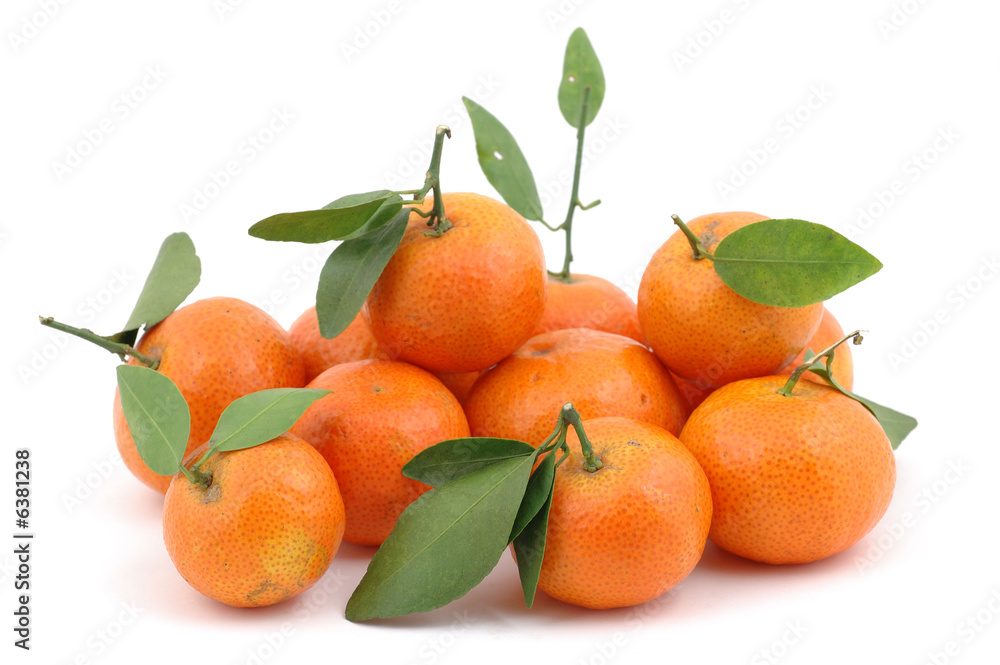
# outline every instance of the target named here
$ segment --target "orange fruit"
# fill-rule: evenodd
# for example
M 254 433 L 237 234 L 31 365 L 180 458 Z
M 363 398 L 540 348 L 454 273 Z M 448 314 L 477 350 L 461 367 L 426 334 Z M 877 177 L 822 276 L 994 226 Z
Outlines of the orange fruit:
M 185 455 L 209 440 L 222 411 L 235 399 L 260 390 L 285 387 L 300 388 L 305 384 L 302 360 L 286 331 L 269 315 L 255 306 L 235 298 L 217 297 L 196 301 L 178 309 L 144 333 L 137 345 L 137 351 L 159 360 L 158 371 L 174 381 L 188 404 L 191 416 L 191 428 Z M 127 468 L 144 484 L 162 493 L 166 492 L 172 477 L 157 474 L 148 468 L 139 455 L 121 408 L 120 396 L 116 388 L 113 411 L 114 433 L 118 449 Z M 131 358 L 129 364 L 139 364 Z
M 842 328 L 830 312 L 824 308 L 820 325 L 813 337 L 795 359 L 776 374 L 789 375 L 804 362 L 805 349 L 811 349 L 815 354 L 843 339 L 844 335 Z M 838 347 L 834 356 L 833 367 L 833 375 L 846 390 L 853 390 L 853 361 L 849 345 L 845 344 Z M 704 388 L 690 381 L 671 373 L 690 412 L 698 406 L 713 392 L 713 388 Z M 803 379 L 826 385 L 822 378 L 810 372 L 800 375 Z
M 632 606 L 654 599 L 684 579 L 698 563 L 705 546 L 713 511 L 709 481 L 693 456 L 674 435 L 656 426 L 625 418 L 611 417 L 583 421 L 583 427 L 604 467 L 592 472 L 585 470 L 579 440 L 572 428 L 567 438 L 571 455 L 557 468 L 541 571 L 538 586 L 548 595 L 565 602 L 596 609 Z
M 541 244 L 534 230 L 511 207 L 482 195 L 466 193 L 443 194 L 446 216 L 453 226 L 439 237 L 428 235 L 424 218 L 412 213 L 403 239 L 368 296 L 366 316 L 374 336 L 391 357 L 437 372 L 477 371 L 490 367 L 514 351 L 531 336 L 542 316 L 547 276 Z M 421 209 L 430 211 L 432 202 L 426 201 Z
M 184 579 L 199 592 L 216 600 L 237 607 L 266 606 L 285 600 L 309 588 L 324 574 L 341 543 L 345 524 L 345 510 L 335 477 L 322 456 L 304 440 L 285 434 L 259 446 L 230 452 L 213 453 L 200 469 L 212 476 L 207 490 L 180 474 L 173 477 L 164 501 L 163 518 L 164 539 L 170 558 Z M 189 457 L 185 464 L 195 462 L 204 451 L 200 448 Z
M 356 360 L 383 358 L 388 358 L 387 354 L 381 349 L 360 312 L 342 333 L 331 339 L 324 338 L 320 332 L 315 306 L 308 309 L 293 323 L 288 332 L 294 345 L 302 357 L 305 369 L 305 381 L 308 382 L 333 365 Z
M 824 308 L 820 325 L 816 332 L 803 350 L 782 370 L 778 374 L 789 375 L 799 366 L 805 362 L 804 355 L 806 349 L 811 349 L 815 354 L 844 339 L 844 332 L 839 323 L 828 309 Z M 854 377 L 852 353 L 849 344 L 845 343 L 836 348 L 832 365 L 833 376 L 839 384 L 849 391 L 853 390 L 853 383 Z M 804 379 L 826 385 L 824 379 L 808 371 L 800 375 Z
M 739 379 L 773 374 L 789 363 L 805 346 L 819 326 L 823 307 L 821 303 L 798 308 L 773 307 L 755 303 L 737 294 L 722 282 L 709 259 L 695 260 L 686 236 L 679 229 L 655 253 L 644 271 L 638 293 L 638 315 L 647 341 L 657 355 L 672 372 L 702 387 L 714 388 Z M 739 228 L 768 218 L 748 212 L 728 212 L 701 216 L 688 222 L 689 229 L 699 237 L 706 250 L 712 252 L 722 238 Z
M 542 318 L 535 330 L 535 334 L 569 328 L 588 328 L 623 335 L 644 344 L 644 339 L 641 332 L 635 303 L 622 289 L 604 278 L 582 274 L 571 274 L 569 283 L 551 275 L 548 279 L 545 307 Z
M 475 382 L 483 372 L 474 370 L 473 372 L 443 373 L 434 373 L 437 378 L 453 393 L 460 403 L 464 406 L 468 396 Z
M 347 512 L 345 540 L 359 545 L 379 545 L 388 535 L 402 511 L 430 487 L 401 475 L 402 466 L 419 452 L 443 440 L 469 436 L 468 424 L 458 400 L 434 375 L 413 365 L 392 360 L 364 360 L 336 365 L 319 375 L 307 387 L 334 391 L 315 402 L 296 423 L 291 432 L 312 443 L 328 462 L 338 480 Z
M 702 387 L 671 372 L 671 376 L 674 380 L 683 399 L 689 413 L 699 406 L 713 391 L 713 389 Z
M 895 482 L 895 463 L 890 443 L 876 419 L 863 405 L 830 387 L 799 380 L 790 397 L 777 393 L 788 377 L 774 376 L 740 380 L 718 389 L 694 411 L 679 437 L 703 467 L 712 489 L 714 513 L 710 537 L 718 546 L 740 556 L 765 563 L 805 563 L 831 556 L 852 546 L 873 528 L 889 506 Z
M 565 329 L 537 335 L 477 380 L 464 405 L 473 435 L 518 439 L 537 446 L 553 431 L 553 416 L 567 402 L 571 402 L 584 419 L 618 415 L 655 424 L 675 434 L 679 433 L 687 413 L 677 388 L 667 371 L 647 347 L 627 337 L 589 329 Z

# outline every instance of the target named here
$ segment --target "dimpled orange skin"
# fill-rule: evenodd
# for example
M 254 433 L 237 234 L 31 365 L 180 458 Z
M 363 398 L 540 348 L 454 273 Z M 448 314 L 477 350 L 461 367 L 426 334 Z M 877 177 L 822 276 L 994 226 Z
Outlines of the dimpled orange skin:
M 558 410 L 567 402 L 571 402 L 584 419 L 616 415 L 652 423 L 678 435 L 688 412 L 670 375 L 649 349 L 627 337 L 588 329 L 565 329 L 535 336 L 509 357 L 482 375 L 474 385 L 464 405 L 473 435 L 518 439 L 537 447 L 553 431 Z
M 541 318 L 545 302 L 546 272 L 541 244 L 534 230 L 511 207 L 482 195 L 467 193 L 444 193 L 445 216 L 454 226 L 438 237 L 425 235 L 428 230 L 424 219 L 413 213 L 401 243 L 369 294 L 365 314 L 376 339 L 389 356 L 437 372 L 461 372 L 482 370 L 500 361 L 524 343 L 532 334 Z M 421 208 L 431 210 L 429 199 Z
M 656 598 L 680 582 L 693 570 L 703 553 L 713 512 L 710 486 L 704 473 L 690 452 L 673 435 L 658 427 L 625 418 L 610 417 L 583 421 L 583 427 L 596 452 L 601 458 L 604 467 L 594 472 L 585 471 L 579 441 L 572 428 L 567 439 L 572 453 L 557 469 L 539 585 L 548 595 L 565 602 L 595 609 L 606 609 L 636 605 Z
M 308 382 L 333 365 L 357 360 L 381 358 L 386 360 L 389 356 L 381 349 L 360 312 L 342 333 L 331 339 L 324 338 L 320 332 L 315 305 L 306 310 L 289 328 L 289 334 L 296 348 L 302 357 L 305 369 L 305 381 Z
M 409 364 L 391 360 L 367 360 L 335 365 L 313 380 L 307 387 L 332 390 L 331 394 L 315 402 L 290 431 L 312 443 L 328 462 L 338 480 L 347 511 L 346 541 L 361 545 L 379 545 L 388 535 L 402 511 L 430 487 L 402 475 L 401 468 L 417 453 L 442 440 L 469 437 L 468 424 L 459 402 L 445 386 L 431 373 Z
M 760 305 L 738 295 L 722 282 L 709 259 L 694 260 L 687 238 L 678 229 L 655 253 L 644 271 L 638 294 L 638 314 L 642 330 L 650 346 L 672 372 L 705 388 L 714 388 L 739 379 L 773 374 L 789 363 L 804 347 L 819 325 L 823 307 L 822 302 L 799 308 L 785 308 Z M 724 212 L 697 217 L 686 224 L 699 238 L 707 251 L 712 252 L 722 238 L 739 228 L 768 218 L 751 212 Z
M 305 383 L 302 360 L 286 331 L 267 313 L 253 305 L 234 298 L 217 297 L 199 300 L 178 309 L 145 333 L 137 345 L 137 351 L 160 360 L 157 371 L 172 379 L 186 400 L 191 413 L 191 428 L 185 455 L 209 439 L 222 412 L 233 400 L 256 391 L 273 388 L 301 388 Z M 172 477 L 157 474 L 148 468 L 139 456 L 121 408 L 119 392 L 116 388 L 113 409 L 114 434 L 118 449 L 127 468 L 143 483 L 161 493 L 165 493 Z M 139 364 L 130 358 L 129 364 Z
M 811 349 L 815 354 L 840 341 L 844 336 L 844 331 L 838 322 L 828 309 L 824 308 L 820 325 L 816 332 L 803 350 L 796 358 L 777 374 L 790 375 L 796 367 L 804 363 L 805 349 Z M 832 365 L 832 373 L 837 382 L 848 391 L 852 391 L 854 381 L 853 358 L 849 343 L 844 343 L 836 348 Z M 822 384 L 827 385 L 824 379 L 808 371 L 801 375 L 802 379 Z
M 434 373 L 437 378 L 447 387 L 464 407 L 464 405 L 475 382 L 482 374 L 481 370 L 471 372 L 449 373 Z
M 692 414 L 680 437 L 702 466 L 712 488 L 714 512 L 710 538 L 723 549 L 752 560 L 773 564 L 810 562 L 829 557 L 851 547 L 873 528 L 889 506 L 895 483 L 895 465 L 892 447 L 876 419 L 858 402 L 829 387 L 800 380 L 789 397 L 776 393 L 788 380 L 784 375 L 741 380 L 718 389 Z
M 166 494 L 163 513 L 164 540 L 170 557 L 182 577 L 199 592 L 220 602 L 237 607 L 269 606 L 309 589 L 327 570 L 341 543 L 345 524 L 345 510 L 336 480 L 327 463 L 310 444 L 287 433 L 257 447 L 213 454 L 200 469 L 211 474 L 212 482 L 206 490 L 179 474 L 174 477 Z M 185 460 L 188 465 L 200 459 L 202 448 Z
M 710 388 L 704 388 L 671 372 L 671 374 L 686 405 L 689 413 L 699 406 L 714 390 Z
M 645 343 L 639 324 L 636 305 L 624 291 L 606 279 L 584 274 L 571 274 L 571 282 L 565 282 L 550 275 L 548 282 L 545 309 L 541 320 L 534 334 L 569 328 L 589 328 L 622 335 L 629 337 L 641 343 Z

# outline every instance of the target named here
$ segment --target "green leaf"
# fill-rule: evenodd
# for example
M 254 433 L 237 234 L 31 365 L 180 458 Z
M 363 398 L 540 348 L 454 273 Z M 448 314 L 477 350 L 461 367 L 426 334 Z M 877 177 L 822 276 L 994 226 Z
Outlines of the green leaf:
M 398 196 L 393 196 L 386 200 L 361 227 L 342 238 L 345 240 L 357 238 L 379 229 L 392 220 L 402 210 L 402 199 Z
M 799 307 L 824 301 L 858 283 L 880 270 L 883 264 L 862 248 L 830 228 L 822 225 L 795 219 L 772 219 L 753 223 L 734 231 L 720 241 L 714 252 L 714 268 L 724 283 L 742 296 L 760 304 L 784 307 Z
M 321 209 L 328 210 L 332 210 L 352 207 L 372 202 L 381 199 L 388 199 L 394 193 L 389 190 L 376 190 L 370 192 L 346 195 L 339 198 L 326 205 Z
M 555 476 L 555 460 L 556 454 L 554 450 L 553 452 L 545 456 L 539 464 L 530 479 L 512 528 L 508 541 L 510 542 L 517 538 L 527 525 L 536 515 L 551 495 Z
M 296 388 L 279 388 L 258 391 L 234 400 L 222 413 L 209 441 L 210 449 L 214 451 L 232 451 L 252 447 L 271 440 L 288 431 L 309 407 L 312 403 L 331 392 L 327 390 Z
M 507 546 L 507 538 L 526 488 L 532 465 L 532 455 L 500 461 L 459 477 L 422 495 L 403 512 L 393 530 L 375 554 L 366 573 L 346 605 L 346 618 L 352 621 L 385 618 L 436 609 L 462 596 L 483 580 L 496 565 Z
M 535 448 L 524 442 L 516 440 L 485 437 L 471 437 L 442 441 L 420 452 L 402 467 L 402 472 L 404 476 L 436 487 L 465 474 L 503 460 L 531 455 L 535 453 Z
M 841 386 L 833 376 L 829 368 L 832 360 L 831 356 L 826 367 L 820 368 L 813 366 L 808 370 L 820 376 L 835 388 L 845 395 L 854 399 L 859 402 L 869 410 L 879 422 L 891 444 L 893 450 L 897 449 L 902 442 L 916 427 L 918 422 L 915 418 L 857 395 Z
M 318 210 L 278 214 L 257 222 L 248 230 L 251 236 L 272 241 L 287 241 L 307 243 L 319 243 L 345 238 L 355 232 L 368 222 L 386 202 L 397 206 L 397 211 L 402 205 L 402 198 L 385 190 L 379 190 L 370 193 L 352 195 L 339 199 Z
M 538 490 L 544 493 L 544 500 L 536 513 L 513 540 L 513 547 L 526 606 L 529 608 L 533 605 L 544 555 L 554 482 L 554 455 L 550 454 L 543 461 L 543 465 L 548 461 L 552 461 L 553 473 L 543 476 L 539 480 L 548 482 L 548 486 L 540 485 Z M 539 475 L 541 465 L 532 478 Z
M 586 88 L 590 87 L 587 112 L 582 122 L 584 127 L 590 124 L 599 112 L 605 93 L 605 80 L 602 67 L 589 39 L 582 28 L 577 28 L 571 35 L 565 51 L 563 74 L 558 94 L 559 106 L 563 116 L 571 126 L 579 128 Z
M 190 432 L 190 414 L 188 406 L 181 392 L 170 378 L 154 370 L 142 366 L 122 364 L 117 367 L 117 379 L 122 409 L 140 457 L 153 472 L 163 475 L 173 475 L 179 471 L 182 463 Z
M 533 174 L 515 139 L 503 124 L 487 110 L 469 98 L 463 96 L 463 101 L 471 119 L 475 137 L 478 159 L 484 175 L 508 205 L 528 220 L 543 220 L 543 211 Z
M 316 300 L 317 314 L 321 335 L 329 340 L 345 330 L 358 314 L 372 288 L 401 241 L 411 212 L 408 208 L 402 210 L 388 223 L 373 232 L 357 238 L 343 241 L 329 256 L 320 274 Z
M 190 294 L 200 281 L 201 271 L 201 262 L 195 251 L 194 245 L 190 237 L 184 231 L 169 235 L 163 242 L 134 308 L 123 330 L 113 341 L 118 341 L 128 344 L 134 344 L 137 330 L 143 326 L 150 327 L 161 321 L 174 311 Z

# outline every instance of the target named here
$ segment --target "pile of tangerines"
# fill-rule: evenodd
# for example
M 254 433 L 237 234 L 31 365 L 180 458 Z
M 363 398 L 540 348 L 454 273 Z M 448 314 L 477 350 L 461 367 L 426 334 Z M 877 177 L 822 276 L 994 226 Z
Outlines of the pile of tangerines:
M 893 451 L 878 422 L 864 407 L 807 372 L 787 396 L 779 393 L 807 349 L 825 349 L 845 335 L 822 303 L 797 309 L 758 305 L 729 290 L 707 262 L 694 259 L 687 237 L 678 230 L 656 252 L 643 274 L 637 306 L 620 288 L 600 277 L 576 274 L 565 280 L 547 276 L 541 245 L 533 228 L 506 204 L 478 194 L 444 194 L 450 229 L 438 236 L 426 233 L 425 219 L 413 213 L 402 241 L 370 293 L 364 309 L 344 332 L 331 340 L 320 336 L 315 307 L 303 313 L 287 331 L 258 307 L 234 298 L 207 298 L 181 307 L 147 330 L 136 346 L 136 356 L 157 361 L 156 370 L 174 381 L 190 408 L 189 465 L 210 439 L 223 411 L 237 398 L 266 389 L 303 387 L 326 390 L 288 431 L 261 446 L 213 454 L 201 468 L 208 485 L 154 473 L 138 454 L 116 390 L 113 433 L 126 466 L 143 483 L 164 494 L 164 536 L 172 559 L 187 582 L 211 598 L 236 606 L 266 605 L 291 597 L 321 578 L 343 540 L 376 547 L 390 535 L 398 517 L 430 487 L 402 474 L 410 458 L 440 442 L 474 435 L 542 444 L 567 401 L 579 412 L 600 467 L 589 469 L 575 431 L 566 438 L 571 452 L 556 471 L 539 588 L 558 599 L 589 607 L 621 607 L 654 599 L 686 576 L 698 561 L 708 538 L 733 554 L 768 563 L 802 563 L 829 557 L 853 545 L 872 528 L 887 509 L 895 481 Z M 704 215 L 687 225 L 709 251 L 732 230 L 766 218 L 735 212 Z M 842 345 L 834 356 L 833 369 L 842 385 L 854 382 L 850 350 Z
M 445 128 L 441 127 L 423 189 L 350 195 L 320 210 L 274 216 L 250 229 L 261 238 L 307 242 L 341 241 L 321 274 L 316 303 L 286 330 L 262 309 L 236 298 L 206 298 L 180 307 L 200 278 L 200 262 L 186 233 L 166 240 L 125 331 L 104 337 L 43 318 L 42 322 L 88 339 L 122 357 L 114 406 L 114 436 L 125 465 L 143 484 L 164 494 L 163 535 L 172 561 L 188 584 L 209 597 L 233 606 L 267 606 L 305 591 L 326 572 L 342 541 L 379 549 L 345 612 L 354 621 L 439 608 L 479 582 L 509 546 L 514 554 L 529 608 L 537 587 L 558 600 L 595 609 L 643 604 L 674 586 L 695 569 L 708 539 L 735 555 L 770 564 L 804 564 L 843 552 L 869 532 L 887 510 L 895 482 L 894 448 L 916 421 L 854 395 L 850 340 L 819 298 L 785 306 L 745 297 L 720 277 L 716 260 L 747 261 L 718 249 L 723 240 L 757 227 L 756 262 L 795 264 L 782 280 L 811 287 L 802 267 L 818 264 L 793 246 L 772 253 L 771 229 L 796 227 L 835 255 L 824 260 L 840 291 L 882 267 L 872 256 L 845 246 L 825 227 L 742 212 L 709 213 L 684 224 L 654 253 L 643 274 L 636 302 L 606 278 L 569 272 L 572 209 L 586 210 L 577 197 L 584 132 L 604 95 L 603 73 L 584 32 L 571 36 L 559 98 L 564 117 L 578 130 L 577 167 L 567 222 L 567 254 L 562 272 L 549 273 L 537 233 L 524 217 L 542 221 L 529 169 L 512 137 L 496 118 L 468 99 L 481 166 L 507 203 L 480 194 L 442 192 L 438 173 Z

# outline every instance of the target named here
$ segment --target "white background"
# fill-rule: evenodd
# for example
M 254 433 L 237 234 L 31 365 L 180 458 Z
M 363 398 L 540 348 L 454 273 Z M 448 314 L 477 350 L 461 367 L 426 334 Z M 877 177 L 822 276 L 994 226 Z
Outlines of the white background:
M 211 663 L 380 662 L 397 663 L 548 662 L 877 663 L 994 662 L 1000 649 L 1000 542 L 997 521 L 994 355 L 998 305 L 996 187 L 1000 5 L 984 1 L 849 0 L 832 4 L 785 0 L 648 3 L 600 1 L 474 3 L 434 1 L 163 3 L 6 0 L 2 14 L 2 192 L 0 268 L 5 289 L 2 476 L 0 571 L 4 663 L 127 663 L 190 659 Z M 284 605 L 251 611 L 228 608 L 196 594 L 176 573 L 161 543 L 160 496 L 139 485 L 114 458 L 111 416 L 115 358 L 80 341 L 59 339 L 36 323 L 41 313 L 111 334 L 125 321 L 163 236 L 182 229 L 192 235 L 205 269 L 194 298 L 228 294 L 260 304 L 287 327 L 310 303 L 327 246 L 275 245 L 247 237 L 250 224 L 275 212 L 316 208 L 345 193 L 420 185 L 435 125 L 452 125 L 442 175 L 445 188 L 494 194 L 476 164 L 473 135 L 459 98 L 472 95 L 507 124 L 519 141 L 549 202 L 546 217 L 560 222 L 567 199 L 559 174 L 571 168 L 574 134 L 560 116 L 555 98 L 565 41 L 576 26 L 587 28 L 609 82 L 605 103 L 590 132 L 581 198 L 604 204 L 577 217 L 575 270 L 603 275 L 634 293 L 645 262 L 671 231 L 668 218 L 736 208 L 821 222 L 849 234 L 886 264 L 880 273 L 829 304 L 845 328 L 871 331 L 855 353 L 858 392 L 917 416 L 921 425 L 897 452 L 897 493 L 882 523 L 854 549 L 812 566 L 771 567 L 747 562 L 710 547 L 694 573 L 661 600 L 633 610 L 588 612 L 541 597 L 532 611 L 524 610 L 514 567 L 507 556 L 479 589 L 440 611 L 378 625 L 348 624 L 342 610 L 372 551 L 345 544 L 319 586 Z M 30 447 L 33 466 L 32 652 L 13 648 L 13 449 Z M 561 265 L 561 238 L 539 228 L 552 268 Z M 240 169 L 227 181 L 217 175 L 231 161 Z

